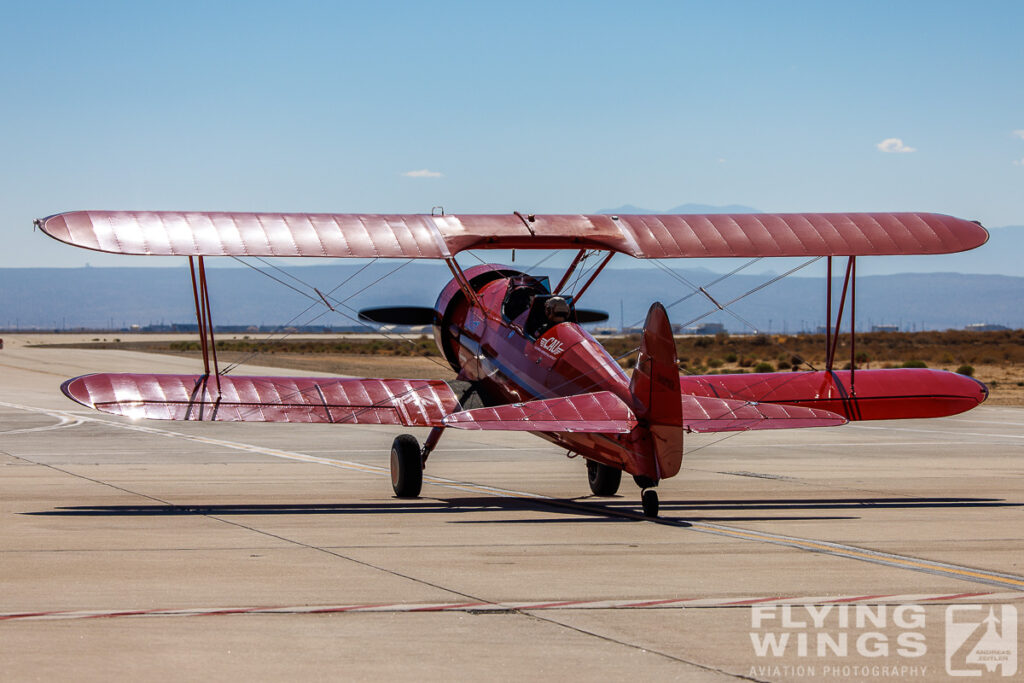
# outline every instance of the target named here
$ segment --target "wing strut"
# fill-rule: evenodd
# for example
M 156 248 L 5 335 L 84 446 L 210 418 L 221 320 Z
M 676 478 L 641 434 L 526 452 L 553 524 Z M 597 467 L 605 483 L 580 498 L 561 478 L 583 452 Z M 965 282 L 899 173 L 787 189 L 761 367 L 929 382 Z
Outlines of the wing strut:
M 454 257 L 449 257 L 444 259 L 460 288 L 472 304 L 478 308 L 482 307 L 474 289 Z
M 585 292 L 601 273 L 607 264 L 608 264 L 616 252 L 610 250 L 607 256 L 598 266 L 594 272 L 579 291 L 574 294 L 574 303 L 577 303 Z
M 189 255 L 189 262 L 196 312 L 198 329 L 204 364 L 204 383 L 211 373 L 211 358 L 212 360 L 213 374 L 216 378 L 218 397 L 221 395 L 220 376 L 216 352 L 212 316 L 203 256 L 194 257 Z
M 839 307 L 833 328 L 831 313 L 832 309 L 832 256 L 827 258 L 826 297 L 826 372 L 832 372 L 838 345 L 841 323 L 848 291 L 850 295 L 850 395 L 855 395 L 854 383 L 854 370 L 856 362 L 855 342 L 856 266 L 856 257 L 851 255 L 848 259 L 842 291 L 839 303 Z
M 556 295 L 560 294 L 563 288 L 567 283 L 569 279 L 579 264 L 585 257 L 587 253 L 587 249 L 580 249 L 558 284 L 552 292 Z

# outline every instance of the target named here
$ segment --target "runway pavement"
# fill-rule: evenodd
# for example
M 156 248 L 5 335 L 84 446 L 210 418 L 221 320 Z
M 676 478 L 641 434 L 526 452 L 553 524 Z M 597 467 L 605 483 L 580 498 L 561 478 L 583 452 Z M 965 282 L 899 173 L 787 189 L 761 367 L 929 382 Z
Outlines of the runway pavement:
M 130 352 L 34 349 L 8 337 L 0 361 L 0 668 L 3 680 L 145 678 L 149 680 L 296 679 L 563 679 L 944 680 L 954 672 L 982 673 L 981 680 L 1020 680 L 1024 578 L 1024 408 L 987 407 L 943 420 L 859 423 L 836 428 L 689 437 L 682 474 L 661 484 L 662 520 L 644 520 L 639 514 L 639 490 L 626 480 L 616 498 L 589 498 L 584 463 L 530 435 L 448 431 L 429 462 L 423 498 L 393 499 L 387 473 L 389 444 L 399 429 L 358 426 L 134 422 L 87 411 L 59 394 L 61 380 L 91 371 L 195 372 L 195 361 Z M 969 656 L 979 641 L 1017 650 L 988 668 Z M 283 374 L 280 370 L 250 367 L 237 372 Z

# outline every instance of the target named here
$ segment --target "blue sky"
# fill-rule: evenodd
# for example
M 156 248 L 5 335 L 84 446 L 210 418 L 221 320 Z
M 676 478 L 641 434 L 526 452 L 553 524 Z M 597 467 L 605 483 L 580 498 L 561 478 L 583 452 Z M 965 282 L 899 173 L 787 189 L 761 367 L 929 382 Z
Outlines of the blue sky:
M 436 1 L 428 3 L 192 2 L 0 3 L 0 227 L 4 241 L 0 266 L 147 265 L 155 260 L 104 256 L 62 246 L 31 232 L 31 219 L 59 211 L 88 208 L 381 212 L 425 212 L 440 204 L 450 212 L 590 212 L 627 203 L 662 210 L 684 203 L 744 204 L 768 211 L 927 210 L 980 220 L 987 226 L 1024 225 L 1024 2 L 632 2 L 489 3 Z

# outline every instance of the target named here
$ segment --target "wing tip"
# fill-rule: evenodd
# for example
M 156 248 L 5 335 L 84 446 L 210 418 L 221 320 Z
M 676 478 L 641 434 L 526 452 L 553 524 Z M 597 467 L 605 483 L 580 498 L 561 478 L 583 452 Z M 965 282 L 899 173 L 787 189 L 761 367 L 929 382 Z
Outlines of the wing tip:
M 67 223 L 65 217 L 66 213 L 57 213 L 35 219 L 33 222 L 34 229 L 37 229 L 46 235 L 59 241 L 70 243 L 67 237 Z M 58 219 L 63 227 L 63 231 L 56 230 L 58 223 Z
M 106 253 L 134 253 L 118 249 L 105 248 L 97 234 L 92 216 L 93 212 L 85 210 L 77 210 L 48 215 L 33 221 L 34 228 L 51 238 L 57 241 L 76 247 Z
M 95 405 L 85 384 L 87 378 L 95 376 L 95 373 L 69 378 L 63 382 L 60 387 L 62 393 L 69 399 L 79 404 L 89 408 L 95 409 Z

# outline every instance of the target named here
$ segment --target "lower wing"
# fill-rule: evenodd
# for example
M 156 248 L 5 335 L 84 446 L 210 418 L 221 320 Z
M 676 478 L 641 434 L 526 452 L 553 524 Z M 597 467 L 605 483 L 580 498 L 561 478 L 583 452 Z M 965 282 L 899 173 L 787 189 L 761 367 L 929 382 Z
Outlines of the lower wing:
M 950 416 L 973 408 L 987 399 L 988 387 L 973 378 L 942 370 L 907 368 L 830 371 L 788 372 L 684 376 L 680 380 L 682 393 L 698 397 L 760 402 L 760 406 L 771 404 L 817 408 L 840 414 L 851 420 L 905 419 Z
M 122 374 L 103 373 L 82 376 L 66 381 L 61 387 L 65 395 L 81 404 L 107 413 L 137 418 L 176 420 L 382 424 L 421 427 L 443 426 L 443 417 L 462 408 L 450 385 L 440 380 L 372 379 L 324 377 L 282 377 Z
M 468 410 L 451 415 L 443 420 L 446 425 L 463 429 L 515 431 L 580 432 L 603 433 L 629 433 L 639 422 L 627 404 L 610 391 Z M 822 409 L 751 402 L 742 400 L 682 395 L 682 426 L 685 431 L 702 433 L 713 432 L 836 426 L 848 422 L 844 417 Z
M 508 431 L 629 433 L 638 423 L 629 406 L 614 394 L 606 391 L 463 411 L 454 390 L 443 380 L 427 380 L 314 377 L 271 377 L 101 373 L 82 376 L 64 382 L 61 390 L 74 401 L 103 412 L 139 419 L 370 424 Z M 695 432 L 710 432 L 831 426 L 845 423 L 847 419 L 823 409 L 703 396 L 683 395 L 683 429 Z

